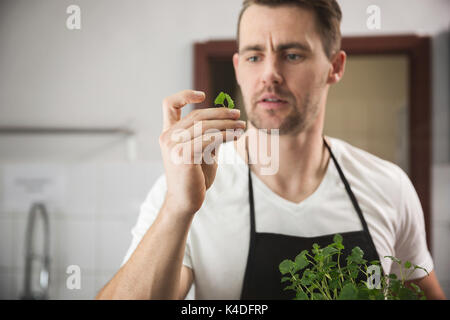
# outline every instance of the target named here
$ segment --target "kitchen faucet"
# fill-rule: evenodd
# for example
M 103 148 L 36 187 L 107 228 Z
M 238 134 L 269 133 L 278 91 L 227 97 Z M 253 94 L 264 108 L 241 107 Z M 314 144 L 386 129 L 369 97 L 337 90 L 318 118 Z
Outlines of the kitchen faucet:
M 34 203 L 31 207 L 28 217 L 26 233 L 26 240 L 25 244 L 26 248 L 24 291 L 21 298 L 25 300 L 41 300 L 48 299 L 50 267 L 50 239 L 49 220 L 45 205 L 42 203 Z M 33 237 L 35 228 L 36 218 L 39 214 L 43 221 L 44 241 L 42 251 L 40 254 L 35 253 L 33 246 Z M 32 284 L 33 276 L 32 278 L 33 264 L 36 260 L 40 262 L 39 286 L 40 290 L 38 291 L 33 291 Z

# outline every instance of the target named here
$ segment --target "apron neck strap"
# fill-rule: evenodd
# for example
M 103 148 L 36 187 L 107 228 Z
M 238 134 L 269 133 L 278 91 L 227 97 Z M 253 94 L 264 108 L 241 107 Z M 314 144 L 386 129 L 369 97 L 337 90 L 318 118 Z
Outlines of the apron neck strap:
M 325 145 L 329 151 L 331 157 L 333 161 L 341 179 L 344 184 L 344 185 L 353 205 L 358 215 L 362 225 L 365 232 L 369 232 L 367 224 L 355 196 L 344 174 L 333 153 L 330 147 L 323 136 L 323 140 Z
M 363 228 L 365 232 L 369 233 L 369 229 L 355 196 L 343 172 L 330 147 L 323 136 L 323 141 L 330 154 L 330 155 L 342 181 L 343 182 L 347 193 L 352 203 L 354 208 L 357 213 Z M 254 205 L 253 188 L 251 176 L 250 161 L 248 146 L 248 140 L 245 136 L 245 143 L 247 159 L 248 168 L 249 194 L 250 212 L 251 234 L 255 234 L 256 230 L 255 223 L 255 214 Z M 250 241 L 253 241 L 252 237 Z

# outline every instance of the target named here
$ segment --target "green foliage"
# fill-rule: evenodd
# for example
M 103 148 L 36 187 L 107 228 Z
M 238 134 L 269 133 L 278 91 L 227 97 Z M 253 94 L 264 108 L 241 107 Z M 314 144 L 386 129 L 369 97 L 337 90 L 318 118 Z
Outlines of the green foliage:
M 223 92 L 220 92 L 216 98 L 214 102 L 215 105 L 221 105 L 224 107 L 226 107 L 224 103 L 226 99 L 228 107 L 229 108 L 231 109 L 234 108 L 234 103 L 231 97 L 227 94 Z
M 304 250 L 297 255 L 293 261 L 288 259 L 282 261 L 279 265 L 279 270 L 283 276 L 281 282 L 291 282 L 282 290 L 294 290 L 296 294 L 294 300 L 419 300 L 426 300 L 424 293 L 417 285 L 412 283 L 409 288 L 405 283 L 416 269 L 424 270 L 428 274 L 427 270 L 408 261 L 403 262 L 393 256 L 384 256 L 399 265 L 401 277 L 399 280 L 395 274 L 380 275 L 380 288 L 369 288 L 367 281 L 356 281 L 361 274 L 369 279 L 368 267 L 372 265 L 380 266 L 380 262 L 376 260 L 369 262 L 363 258 L 364 252 L 358 247 L 353 248 L 350 255 L 345 257 L 346 265 L 341 267 L 343 249 L 344 248 L 342 235 L 336 234 L 332 243 L 322 249 L 318 244 L 313 244 L 311 252 Z

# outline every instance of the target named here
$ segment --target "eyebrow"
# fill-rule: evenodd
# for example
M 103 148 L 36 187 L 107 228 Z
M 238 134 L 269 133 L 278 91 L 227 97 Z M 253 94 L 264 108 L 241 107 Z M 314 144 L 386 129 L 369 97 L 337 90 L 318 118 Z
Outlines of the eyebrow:
M 296 48 L 294 49 L 299 49 L 304 51 L 311 52 L 311 48 L 305 44 L 298 42 L 288 42 L 290 43 L 281 44 L 276 47 L 275 51 L 281 51 Z M 250 46 L 246 46 L 239 51 L 239 54 L 242 54 L 248 51 L 264 51 L 264 47 L 259 45 L 248 45 Z

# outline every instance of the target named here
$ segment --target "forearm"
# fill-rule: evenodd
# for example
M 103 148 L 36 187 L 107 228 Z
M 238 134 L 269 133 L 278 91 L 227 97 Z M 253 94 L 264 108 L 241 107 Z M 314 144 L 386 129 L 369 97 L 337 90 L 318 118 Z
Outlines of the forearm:
M 429 275 L 419 279 L 412 280 L 406 281 L 406 285 L 411 288 L 410 284 L 413 283 L 420 287 L 423 290 L 425 295 L 428 300 L 445 300 L 446 298 L 445 294 L 442 289 L 439 283 L 434 270 L 429 273 Z
M 185 215 L 177 214 L 171 210 L 165 201 L 157 217 L 152 225 L 146 233 L 130 258 L 117 273 L 101 291 L 98 295 L 96 299 L 174 299 L 178 298 L 181 271 L 186 242 L 188 231 L 192 222 L 193 215 Z

